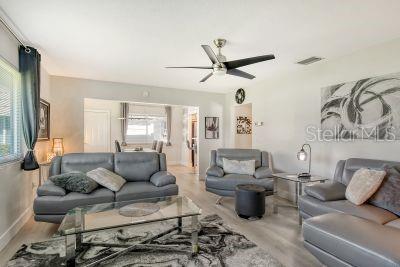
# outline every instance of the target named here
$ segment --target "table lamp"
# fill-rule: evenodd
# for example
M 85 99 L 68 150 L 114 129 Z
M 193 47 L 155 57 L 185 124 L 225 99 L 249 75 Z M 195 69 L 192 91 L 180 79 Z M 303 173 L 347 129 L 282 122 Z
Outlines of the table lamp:
M 299 173 L 298 176 L 300 178 L 310 178 L 311 176 L 310 172 L 311 168 L 311 147 L 310 145 L 306 143 L 307 144 L 303 144 L 300 151 L 297 154 L 297 159 L 303 161 L 307 161 L 308 158 L 309 163 L 308 172 L 306 173 Z M 308 147 L 309 152 L 309 156 L 305 149 L 305 147 Z

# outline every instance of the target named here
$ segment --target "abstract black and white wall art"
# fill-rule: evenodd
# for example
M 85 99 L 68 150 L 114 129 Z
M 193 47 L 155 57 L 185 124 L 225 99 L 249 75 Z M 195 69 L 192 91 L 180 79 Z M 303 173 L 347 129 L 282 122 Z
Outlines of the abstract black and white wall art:
M 205 138 L 208 139 L 219 139 L 219 118 L 217 117 L 205 117 Z
M 250 118 L 246 116 L 238 116 L 236 119 L 236 124 L 237 134 L 252 134 L 252 123 Z
M 321 97 L 321 129 L 325 136 L 328 130 L 334 139 L 365 139 L 388 140 L 400 140 L 400 73 L 377 77 L 364 79 L 352 82 L 338 84 L 322 88 Z

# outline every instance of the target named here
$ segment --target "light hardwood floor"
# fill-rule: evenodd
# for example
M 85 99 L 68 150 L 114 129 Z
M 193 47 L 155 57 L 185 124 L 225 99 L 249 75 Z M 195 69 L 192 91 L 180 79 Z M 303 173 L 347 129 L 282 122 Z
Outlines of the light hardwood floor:
M 181 166 L 170 166 L 168 170 L 177 176 L 177 182 L 179 186 L 179 194 L 187 196 L 201 207 L 203 214 L 218 214 L 233 228 L 246 236 L 261 247 L 265 249 L 273 256 L 286 266 L 306 267 L 319 266 L 323 266 L 303 247 L 301 231 L 301 227 L 298 224 L 297 210 L 293 208 L 287 207 L 279 208 L 278 214 L 272 214 L 272 198 L 268 197 L 266 203 L 266 214 L 261 220 L 253 221 L 249 221 L 239 218 L 234 211 L 234 199 L 230 198 L 224 198 L 221 205 L 215 205 L 217 196 L 205 191 L 205 187 L 204 182 L 198 180 L 198 176 L 192 168 Z M 0 266 L 5 266 L 7 261 L 18 249 L 22 244 L 40 241 L 48 239 L 52 236 L 57 229 L 57 225 L 45 223 L 37 223 L 32 218 L 0 253 Z M 278 201 L 284 202 L 286 201 L 278 198 Z

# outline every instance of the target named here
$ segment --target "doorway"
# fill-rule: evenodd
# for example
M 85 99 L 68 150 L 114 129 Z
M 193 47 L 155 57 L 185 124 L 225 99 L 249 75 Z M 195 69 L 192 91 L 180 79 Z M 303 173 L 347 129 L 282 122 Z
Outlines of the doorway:
M 84 110 L 84 152 L 110 152 L 110 112 L 107 110 L 88 110 Z
M 252 148 L 252 111 L 252 104 L 252 103 L 235 106 L 234 111 L 235 118 L 234 123 L 235 123 L 234 144 L 235 148 Z

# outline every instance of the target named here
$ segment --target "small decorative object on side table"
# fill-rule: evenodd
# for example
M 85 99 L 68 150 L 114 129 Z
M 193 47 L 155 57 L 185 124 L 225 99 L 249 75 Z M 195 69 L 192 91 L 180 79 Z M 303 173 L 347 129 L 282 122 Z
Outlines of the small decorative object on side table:
M 274 194 L 278 193 L 277 192 L 277 187 L 278 179 L 283 180 L 296 183 L 295 184 L 295 191 L 296 189 L 295 198 L 295 206 L 292 206 L 298 208 L 298 200 L 300 195 L 301 197 L 303 189 L 303 184 L 319 182 L 322 183 L 329 179 L 320 176 L 312 175 L 311 175 L 305 178 L 304 177 L 300 177 L 296 174 L 286 173 L 275 173 L 274 175 L 273 173 L 274 183 Z M 278 206 L 275 202 L 274 205 L 274 213 L 278 212 Z M 300 215 L 299 218 L 299 224 L 303 223 L 302 222 Z

